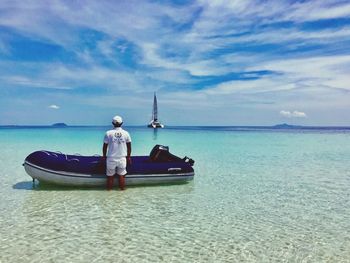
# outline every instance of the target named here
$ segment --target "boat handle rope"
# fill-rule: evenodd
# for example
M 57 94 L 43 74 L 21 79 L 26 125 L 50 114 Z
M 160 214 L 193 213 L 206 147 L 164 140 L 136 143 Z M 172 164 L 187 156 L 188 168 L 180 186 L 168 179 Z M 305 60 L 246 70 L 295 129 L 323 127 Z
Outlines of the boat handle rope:
M 57 153 L 61 154 L 65 156 L 66 161 L 70 162 L 73 161 L 79 162 L 80 160 L 76 158 L 69 159 L 67 155 L 68 154 L 64 154 L 58 151 L 54 153 L 52 152 L 48 152 L 43 150 L 40 152 L 42 152 L 48 155 L 49 156 L 53 155 L 53 156 L 57 157 L 59 156 L 55 153 Z M 79 156 L 81 156 L 80 153 Z
M 75 161 L 79 162 L 80 160 L 76 158 L 68 159 L 68 158 L 67 154 L 63 154 L 62 152 L 58 151 L 55 152 L 61 154 L 65 156 L 66 161 L 70 162 L 71 161 Z M 77 153 L 74 154 L 80 156 L 82 155 L 78 153 Z
M 75 158 L 69 159 L 68 158 L 67 154 L 63 154 L 65 155 L 65 158 L 68 162 L 75 161 L 79 162 L 79 159 Z
M 58 155 L 54 153 L 45 151 L 43 150 L 39 151 L 42 152 L 48 155 L 49 156 L 54 155 L 52 156 L 58 157 Z

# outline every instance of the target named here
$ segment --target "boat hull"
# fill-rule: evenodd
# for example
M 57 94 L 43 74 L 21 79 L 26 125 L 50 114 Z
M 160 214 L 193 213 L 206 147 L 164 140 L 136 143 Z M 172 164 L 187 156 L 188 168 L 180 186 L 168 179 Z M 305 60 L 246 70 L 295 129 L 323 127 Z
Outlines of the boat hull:
M 58 185 L 67 186 L 93 187 L 104 186 L 106 185 L 106 176 L 97 174 L 85 174 L 69 173 L 62 171 L 55 171 L 36 166 L 32 164 L 26 162 L 24 165 L 25 170 L 32 178 L 37 180 L 41 182 Z M 190 173 L 173 174 L 131 174 L 133 175 L 127 174 L 125 177 L 125 182 L 126 186 L 141 185 L 174 184 L 179 183 L 185 183 L 191 181 L 194 177 L 194 172 Z M 114 180 L 116 186 L 118 184 L 118 180 Z
M 152 122 L 147 126 L 150 128 L 155 128 L 153 129 L 160 128 L 164 128 L 164 125 L 158 122 Z

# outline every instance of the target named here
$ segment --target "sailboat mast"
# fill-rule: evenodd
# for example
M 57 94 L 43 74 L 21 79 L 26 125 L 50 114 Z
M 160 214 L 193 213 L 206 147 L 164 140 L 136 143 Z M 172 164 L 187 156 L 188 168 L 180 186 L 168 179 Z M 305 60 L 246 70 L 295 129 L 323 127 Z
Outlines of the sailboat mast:
M 156 93 L 154 93 L 154 97 L 153 110 L 153 120 L 157 121 L 158 117 L 157 118 L 158 113 L 157 106 L 157 102 Z

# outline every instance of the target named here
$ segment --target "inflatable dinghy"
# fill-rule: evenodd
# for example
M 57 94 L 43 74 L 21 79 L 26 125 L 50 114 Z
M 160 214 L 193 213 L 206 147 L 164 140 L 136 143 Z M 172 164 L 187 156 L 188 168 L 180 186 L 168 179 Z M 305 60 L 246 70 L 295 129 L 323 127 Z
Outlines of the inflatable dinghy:
M 98 156 L 67 155 L 59 152 L 41 151 L 36 151 L 27 156 L 23 165 L 26 171 L 32 178 L 42 182 L 59 185 L 74 186 L 106 186 L 106 177 L 105 173 L 106 167 L 105 160 Z M 131 156 L 132 164 L 127 166 L 127 174 L 125 178 L 126 185 L 138 185 L 159 184 L 182 183 L 187 182 L 194 179 L 193 160 L 187 157 L 181 158 L 170 153 L 168 146 L 156 145 L 152 150 L 149 156 Z

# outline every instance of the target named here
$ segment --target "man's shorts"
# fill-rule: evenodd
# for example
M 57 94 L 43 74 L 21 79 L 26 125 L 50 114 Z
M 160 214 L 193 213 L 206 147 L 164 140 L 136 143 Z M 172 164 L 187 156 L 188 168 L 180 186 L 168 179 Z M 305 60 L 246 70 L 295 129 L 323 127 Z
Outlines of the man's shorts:
M 127 173 L 126 168 L 126 163 L 127 165 L 126 158 L 124 157 L 121 158 L 115 159 L 116 158 L 112 159 L 107 158 L 106 165 L 106 175 L 109 176 L 113 176 L 117 173 L 119 175 L 124 175 Z

